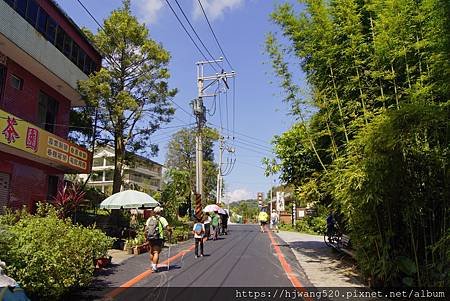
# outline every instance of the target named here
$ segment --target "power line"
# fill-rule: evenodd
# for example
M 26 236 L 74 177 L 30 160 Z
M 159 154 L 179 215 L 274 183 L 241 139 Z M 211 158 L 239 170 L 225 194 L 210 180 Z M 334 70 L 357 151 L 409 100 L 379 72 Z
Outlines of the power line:
M 177 14 L 168 0 L 165 0 L 169 7 L 172 12 L 175 16 L 178 21 L 188 36 L 197 49 L 201 54 L 206 61 L 208 61 L 207 57 L 206 56 L 194 40 L 189 32 L 186 28 L 182 21 L 180 19 Z M 216 71 L 214 72 L 218 72 L 212 64 L 211 67 Z
M 103 27 L 91 13 L 83 3 L 79 0 L 77 0 L 77 1 L 89 15 L 101 29 L 105 31 Z
M 236 131 L 234 132 L 240 135 L 248 138 L 257 141 L 264 143 L 267 143 L 267 141 L 261 140 L 263 139 L 255 138 L 254 137 L 241 133 L 243 132 L 238 132 Z M 211 125 L 216 127 L 220 127 L 219 126 L 210 122 L 207 122 Z
M 237 138 L 242 141 L 238 141 L 238 143 L 241 143 L 255 148 L 256 149 L 262 150 L 265 151 L 272 153 L 273 151 L 272 149 L 258 144 L 252 142 L 247 140 L 241 139 L 243 138 Z
M 250 163 L 244 162 L 239 160 L 239 161 L 236 162 L 238 163 L 248 165 L 250 166 L 259 168 L 265 170 L 265 169 L 264 167 L 255 165 Z
M 221 52 L 228 64 L 232 70 L 234 69 L 231 64 L 224 52 L 211 25 L 204 9 L 202 4 L 200 0 L 198 0 L 198 2 L 204 15 L 210 29 L 218 46 L 221 51 Z
M 265 149 L 258 147 L 253 144 L 240 141 L 236 141 L 236 142 L 240 148 L 243 145 L 249 147 L 253 150 L 260 152 L 265 152 L 265 153 L 273 155 L 273 152 L 270 150 Z
M 273 154 L 273 149 L 264 145 L 239 137 L 234 137 L 239 140 L 241 141 L 237 141 L 233 140 L 233 142 L 235 142 L 243 144 L 253 148 Z M 208 122 L 211 125 L 217 127 L 219 126 Z M 227 128 L 224 129 L 228 130 Z M 254 137 L 253 139 L 255 139 Z
M 187 111 L 182 107 L 174 101 L 171 99 L 169 99 L 169 100 L 184 112 L 191 117 L 196 117 L 192 115 L 193 114 Z
M 204 47 L 206 51 L 214 62 L 219 68 L 219 69 L 223 69 L 222 66 L 219 65 L 215 58 L 211 53 L 208 48 L 209 47 L 206 47 L 202 40 L 197 33 L 197 31 L 196 31 L 187 17 L 184 11 L 177 0 L 175 0 L 176 3 L 179 9 L 182 13 L 185 19 L 188 23 L 190 27 L 200 42 L 203 47 Z
M 244 146 L 240 145 L 238 145 L 238 147 L 243 149 L 257 153 L 262 155 L 267 156 L 268 156 L 269 154 L 274 155 L 268 152 L 262 153 L 264 152 L 260 151 Z

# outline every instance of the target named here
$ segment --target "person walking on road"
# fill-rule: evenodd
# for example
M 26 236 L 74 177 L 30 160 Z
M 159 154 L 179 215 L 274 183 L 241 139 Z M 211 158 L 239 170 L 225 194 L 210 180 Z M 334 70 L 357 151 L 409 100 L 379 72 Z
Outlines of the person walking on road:
M 268 215 L 264 209 L 259 213 L 258 217 L 259 223 L 260 221 L 261 232 L 263 233 L 265 232 L 265 228 L 268 220 Z
M 210 239 L 211 229 L 211 220 L 212 220 L 209 212 L 206 212 L 205 217 L 203 223 L 205 227 L 205 236 L 208 241 Z
M 202 257 L 204 256 L 204 246 L 203 239 L 205 232 L 205 227 L 203 223 L 202 224 L 201 219 L 197 218 L 196 223 L 194 224 L 192 232 L 193 232 L 195 241 L 195 258 Z M 200 256 L 198 252 L 199 246 L 199 244 L 200 246 Z
M 330 242 L 332 241 L 332 237 L 334 234 L 335 230 L 335 226 L 336 222 L 334 217 L 334 213 L 331 209 L 326 219 L 327 227 L 327 233 L 328 241 Z
M 279 232 L 278 225 L 279 220 L 279 216 L 275 209 L 273 209 L 271 215 L 271 220 L 272 230 L 278 232 Z
M 170 233 L 172 232 L 171 228 L 170 228 L 166 219 L 160 215 L 163 209 L 159 206 L 150 211 L 150 217 L 146 220 L 145 230 L 147 241 L 149 242 L 150 248 L 149 255 L 151 263 L 151 268 L 153 272 L 157 272 L 158 270 L 157 266 L 159 261 L 159 255 L 161 251 L 164 244 L 164 230 L 166 230 Z
M 218 236 L 219 228 L 219 216 L 218 211 L 215 211 L 213 216 L 211 218 L 211 225 L 213 229 L 213 240 L 217 240 Z
M 221 219 L 221 223 L 222 227 L 221 225 L 222 233 L 220 234 L 223 234 L 227 235 L 227 231 L 228 219 L 229 217 L 227 211 L 224 211 L 227 213 L 220 215 Z

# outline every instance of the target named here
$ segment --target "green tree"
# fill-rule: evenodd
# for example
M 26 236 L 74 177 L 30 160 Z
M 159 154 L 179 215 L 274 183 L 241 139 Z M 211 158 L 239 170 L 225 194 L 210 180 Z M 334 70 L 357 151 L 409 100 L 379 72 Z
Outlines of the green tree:
M 196 169 L 195 160 L 196 155 L 195 142 L 196 129 L 182 129 L 173 135 L 169 143 L 166 158 L 166 167 L 173 170 L 181 171 L 189 175 L 189 190 L 192 196 L 195 192 L 196 183 L 195 170 Z M 215 198 L 217 179 L 217 165 L 214 161 L 214 142 L 217 141 L 219 136 L 216 130 L 209 128 L 203 128 L 202 133 L 203 163 L 203 177 L 204 197 L 202 201 L 206 204 L 212 202 Z M 170 179 L 174 180 L 175 178 L 169 176 Z
M 96 34 L 91 36 L 95 44 L 104 56 L 105 66 L 99 71 L 93 74 L 87 80 L 79 82 L 79 90 L 88 106 L 95 106 L 97 110 L 100 134 L 97 140 L 103 143 L 112 143 L 115 150 L 115 163 L 113 189 L 113 193 L 120 191 L 122 180 L 122 174 L 126 151 L 134 153 L 149 147 L 152 153 L 157 152 L 157 146 L 150 143 L 150 137 L 162 124 L 171 120 L 174 110 L 169 101 L 176 93 L 176 90 L 169 89 L 167 81 L 169 74 L 167 67 L 170 57 L 169 53 L 159 44 L 150 38 L 148 29 L 131 14 L 129 0 L 123 0 L 123 7 L 113 11 L 111 15 L 105 20 L 103 26 Z
M 284 45 L 276 34 L 268 34 L 266 42 L 266 49 L 287 101 L 292 107 L 291 113 L 299 120 L 290 130 L 274 139 L 278 161 L 268 171 L 281 171 L 281 179 L 294 186 L 302 201 L 320 200 L 324 205 L 332 204 L 341 214 L 354 243 L 357 259 L 364 273 L 379 285 L 425 285 L 444 286 L 450 283 L 449 263 L 450 259 L 445 248 L 448 244 L 449 195 L 448 156 L 449 151 L 450 53 L 450 3 L 440 0 L 365 0 L 304 0 L 299 14 L 294 4 L 281 4 L 270 17 L 281 29 Z M 299 72 L 289 63 L 296 60 L 306 74 L 309 91 L 305 96 L 296 81 Z
M 187 207 L 190 205 L 191 189 L 192 189 L 190 175 L 189 171 L 183 170 L 179 170 L 172 168 L 165 173 L 165 182 L 162 188 L 161 201 L 166 211 L 166 215 L 172 222 L 176 221 L 177 215 L 180 215 L 182 209 Z

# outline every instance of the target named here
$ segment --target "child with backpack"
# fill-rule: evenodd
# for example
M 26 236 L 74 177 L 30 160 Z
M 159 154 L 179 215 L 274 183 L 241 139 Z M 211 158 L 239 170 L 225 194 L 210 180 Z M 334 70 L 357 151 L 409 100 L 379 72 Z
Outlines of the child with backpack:
M 203 237 L 205 233 L 205 227 L 203 223 L 202 224 L 201 219 L 197 218 L 195 223 L 193 227 L 193 231 L 195 242 L 195 258 L 199 258 L 198 252 L 198 248 L 200 244 L 200 257 L 204 256 L 203 250 L 204 251 Z

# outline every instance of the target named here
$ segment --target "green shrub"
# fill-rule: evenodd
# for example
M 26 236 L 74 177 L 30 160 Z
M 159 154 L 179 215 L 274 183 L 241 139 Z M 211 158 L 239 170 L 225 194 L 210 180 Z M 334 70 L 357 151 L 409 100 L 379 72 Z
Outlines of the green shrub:
M 352 243 L 358 263 L 364 276 L 370 277 L 375 284 L 381 286 L 450 286 L 450 276 L 445 276 L 449 271 L 450 260 L 446 252 L 449 245 L 445 238 L 449 230 L 450 210 L 448 177 L 449 139 L 449 117 L 450 103 L 438 104 L 428 101 L 402 105 L 398 110 L 389 111 L 374 118 L 371 123 L 364 127 L 347 148 L 347 154 L 334 162 L 327 175 L 335 207 L 339 207 L 352 235 Z
M 326 217 L 322 216 L 317 216 L 319 217 L 312 217 L 310 220 L 310 227 L 313 232 L 317 234 L 323 234 L 326 228 Z
M 191 229 L 190 227 L 186 225 L 181 225 L 183 226 L 178 226 L 173 228 L 172 235 L 169 239 L 170 239 L 170 242 L 175 242 L 180 239 L 180 240 L 184 240 L 188 238 L 189 234 L 190 232 L 191 234 Z
M 314 217 L 309 216 L 305 216 L 305 217 L 296 221 L 295 227 L 294 227 L 290 224 L 283 224 L 285 223 L 280 224 L 280 228 L 281 230 L 292 231 L 296 231 L 311 234 L 322 234 L 324 230 L 326 227 L 326 218 L 322 216 Z
M 295 224 L 295 229 L 299 232 L 310 233 L 312 232 L 310 228 L 309 224 L 306 218 L 302 218 L 304 219 L 297 220 Z
M 294 231 L 294 229 L 292 225 L 293 224 L 289 224 L 281 223 L 279 225 L 280 230 L 289 231 Z
M 58 218 L 56 210 L 48 205 L 40 205 L 36 216 L 31 215 L 21 216 L 19 221 L 7 229 L 12 237 L 9 241 L 4 259 L 8 266 L 8 274 L 16 280 L 33 296 L 44 299 L 50 299 L 59 298 L 73 288 L 89 286 L 93 278 L 94 259 L 106 256 L 108 248 L 112 245 L 113 240 L 97 229 L 73 225 L 69 219 L 63 220 Z

